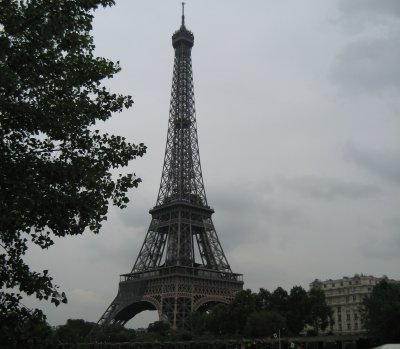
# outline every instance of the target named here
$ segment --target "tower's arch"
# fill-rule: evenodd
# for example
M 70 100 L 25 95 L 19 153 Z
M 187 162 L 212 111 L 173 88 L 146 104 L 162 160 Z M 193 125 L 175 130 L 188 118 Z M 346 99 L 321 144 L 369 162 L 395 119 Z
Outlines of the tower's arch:
M 229 300 L 225 298 L 217 297 L 206 297 L 202 298 L 193 304 L 193 312 L 205 312 L 210 309 L 216 305 L 221 304 L 229 304 Z
M 161 315 L 161 307 L 159 303 L 155 301 L 148 297 L 143 297 L 143 299 L 139 301 L 135 301 L 130 303 L 127 303 L 119 308 L 115 313 L 113 322 L 118 323 L 124 325 L 130 320 L 140 313 L 147 310 L 152 310 L 157 311 L 159 318 Z

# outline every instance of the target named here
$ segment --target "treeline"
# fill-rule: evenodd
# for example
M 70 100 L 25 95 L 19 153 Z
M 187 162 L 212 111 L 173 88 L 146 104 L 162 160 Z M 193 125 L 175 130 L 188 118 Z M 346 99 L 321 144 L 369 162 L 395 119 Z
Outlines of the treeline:
M 262 288 L 257 294 L 249 290 L 240 291 L 231 304 L 220 304 L 216 305 L 204 313 L 194 313 L 192 319 L 192 331 L 198 334 L 209 332 L 216 336 L 229 335 L 238 335 L 253 338 L 272 336 L 279 333 L 283 335 L 298 335 L 308 327 L 316 334 L 321 330 L 325 330 L 332 320 L 332 310 L 326 303 L 323 291 L 314 288 L 307 293 L 301 286 L 295 286 L 288 292 L 280 287 L 271 292 Z
M 94 323 L 85 321 L 81 319 L 69 319 L 64 326 L 51 327 L 39 317 L 30 319 L 18 326 L 7 326 L 7 321 L 0 326 L 0 341 L 4 348 L 53 348 L 64 343 L 115 342 L 177 341 L 200 340 L 209 340 L 225 338 L 240 338 L 244 337 L 253 338 L 272 336 L 280 331 L 281 335 L 297 335 L 308 325 L 317 331 L 325 328 L 330 323 L 332 314 L 330 309 L 326 304 L 323 292 L 319 290 L 313 290 L 306 292 L 302 287 L 296 286 L 288 292 L 279 286 L 273 293 L 261 288 L 258 293 L 248 290 L 244 290 L 238 293 L 232 303 L 211 305 L 207 311 L 193 314 L 187 329 L 171 330 L 168 324 L 158 321 L 149 325 L 145 333 L 126 328 L 120 325 L 113 325 L 101 327 Z
M 332 320 L 332 311 L 326 303 L 323 291 L 316 289 L 312 289 L 307 293 L 302 287 L 296 286 L 288 292 L 280 287 L 272 292 L 261 288 L 258 293 L 247 290 L 239 292 L 230 304 L 216 304 L 203 313 L 193 313 L 188 329 L 172 331 L 168 324 L 158 321 L 153 323 L 148 326 L 147 332 L 140 332 L 117 325 L 100 327 L 96 324 L 79 319 L 69 319 L 64 326 L 51 327 L 39 317 L 32 317 L 24 323 L 16 326 L 12 319 L 12 314 L 7 314 L 7 319 L 3 317 L 0 322 L 0 348 L 56 348 L 68 343 L 112 343 L 135 342 L 216 341 L 225 339 L 260 338 L 280 336 L 296 336 L 300 334 L 314 335 L 319 331 L 328 328 Z M 400 341 L 400 285 L 383 281 L 376 285 L 370 297 L 364 300 L 363 323 L 372 335 L 382 343 Z
M 74 344 L 88 342 L 129 342 L 136 340 L 136 334 L 135 330 L 125 328 L 120 325 L 112 325 L 103 327 L 99 327 L 96 323 L 88 322 L 82 319 L 68 319 L 65 325 L 52 327 L 41 319 L 30 318 L 17 327 L 9 327 L 5 324 L 0 325 L 0 348 L 5 349 L 11 348 L 38 349 L 51 349 L 56 348 L 60 345 L 70 343 Z

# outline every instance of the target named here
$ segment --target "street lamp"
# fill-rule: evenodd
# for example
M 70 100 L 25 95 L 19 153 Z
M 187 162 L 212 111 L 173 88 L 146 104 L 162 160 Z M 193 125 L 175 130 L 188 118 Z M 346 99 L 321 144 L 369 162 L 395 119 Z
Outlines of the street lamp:
M 274 338 L 276 339 L 278 336 L 278 343 L 279 349 L 281 349 L 281 338 L 280 329 L 278 329 L 278 334 L 274 333 Z

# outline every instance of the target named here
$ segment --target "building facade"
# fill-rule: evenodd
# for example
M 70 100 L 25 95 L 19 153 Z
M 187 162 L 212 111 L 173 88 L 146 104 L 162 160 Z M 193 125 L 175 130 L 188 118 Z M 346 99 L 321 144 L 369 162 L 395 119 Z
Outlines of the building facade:
M 363 300 L 372 293 L 373 287 L 383 279 L 387 279 L 387 276 L 379 277 L 375 277 L 370 275 L 356 274 L 352 277 L 344 277 L 340 279 L 321 281 L 317 279 L 310 284 L 310 288 L 318 288 L 324 291 L 327 303 L 332 309 L 334 322 L 330 328 L 327 328 L 325 332 L 331 332 L 338 335 L 359 334 L 366 331 L 361 322 L 361 313 Z

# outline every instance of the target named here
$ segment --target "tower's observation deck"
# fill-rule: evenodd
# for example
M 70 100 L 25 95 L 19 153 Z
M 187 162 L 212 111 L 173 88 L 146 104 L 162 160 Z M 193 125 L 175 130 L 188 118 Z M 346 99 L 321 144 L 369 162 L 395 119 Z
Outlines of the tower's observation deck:
M 173 34 L 172 38 L 172 42 L 173 46 L 176 50 L 180 45 L 184 45 L 188 47 L 192 48 L 194 44 L 194 36 L 192 32 L 186 29 L 185 25 L 183 23 L 182 25 L 179 30 L 178 30 Z

